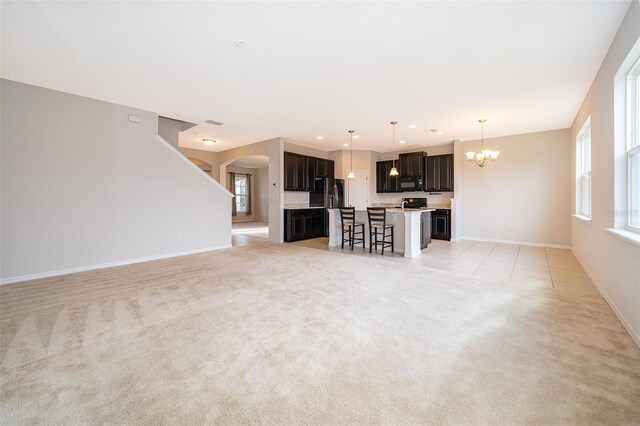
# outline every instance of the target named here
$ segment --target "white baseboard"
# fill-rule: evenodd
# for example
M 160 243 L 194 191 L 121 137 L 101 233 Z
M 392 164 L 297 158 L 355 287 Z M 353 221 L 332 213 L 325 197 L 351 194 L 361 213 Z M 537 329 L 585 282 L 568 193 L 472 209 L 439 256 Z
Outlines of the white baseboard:
M 552 248 L 567 249 L 571 249 L 570 245 L 555 244 L 549 243 L 530 242 L 526 241 L 510 240 L 495 239 L 475 237 L 463 237 L 458 240 L 466 240 L 483 242 L 487 242 L 505 244 L 523 245 L 528 246 L 543 247 Z
M 57 270 L 0 279 L 0 285 L 9 284 L 38 279 L 46 278 L 63 275 L 94 270 L 140 263 L 151 261 L 177 257 L 204 252 L 232 248 L 231 244 L 222 246 L 210 247 L 185 251 L 144 257 L 104 263 Z
M 579 259 L 575 252 L 571 249 L 572 252 L 582 267 L 585 272 L 589 277 L 592 281 L 598 290 L 601 295 L 605 300 L 615 314 L 635 343 L 640 349 L 640 335 L 637 334 L 630 325 L 628 321 L 624 317 L 621 312 L 613 301 L 608 295 L 602 286 L 598 281 L 595 276 Z

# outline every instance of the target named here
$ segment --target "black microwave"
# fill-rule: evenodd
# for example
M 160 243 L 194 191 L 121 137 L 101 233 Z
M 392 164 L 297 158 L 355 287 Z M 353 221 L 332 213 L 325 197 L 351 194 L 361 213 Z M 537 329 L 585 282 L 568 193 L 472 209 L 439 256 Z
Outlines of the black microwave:
M 419 176 L 400 176 L 398 180 L 398 189 L 401 191 L 423 191 L 424 187 L 423 186 L 423 178 Z

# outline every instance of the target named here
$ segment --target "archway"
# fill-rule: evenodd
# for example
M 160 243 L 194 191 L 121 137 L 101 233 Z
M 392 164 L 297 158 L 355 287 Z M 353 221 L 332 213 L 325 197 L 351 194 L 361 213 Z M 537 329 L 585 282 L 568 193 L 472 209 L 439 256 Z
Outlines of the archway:
M 220 181 L 236 195 L 233 200 L 232 219 L 232 232 L 234 236 L 245 236 L 265 239 L 269 239 L 270 218 L 269 211 L 270 198 L 269 177 L 269 158 L 265 155 L 245 155 L 225 162 L 220 167 Z M 246 238 L 242 237 L 233 240 L 246 242 Z

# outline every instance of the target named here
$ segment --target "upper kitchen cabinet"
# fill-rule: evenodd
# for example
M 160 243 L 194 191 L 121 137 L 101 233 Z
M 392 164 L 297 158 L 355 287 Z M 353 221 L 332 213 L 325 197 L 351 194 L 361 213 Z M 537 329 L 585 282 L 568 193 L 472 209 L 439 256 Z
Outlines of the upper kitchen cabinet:
M 315 178 L 335 177 L 335 166 L 334 161 L 285 152 L 284 155 L 284 190 L 289 191 L 315 191 Z
M 322 159 L 320 158 L 315 158 L 316 176 L 318 178 L 335 178 L 335 164 L 333 160 Z
M 295 191 L 307 191 L 307 178 L 306 157 L 302 155 L 285 152 L 284 155 L 284 190 Z
M 452 153 L 444 155 L 428 156 L 426 162 L 426 186 L 425 191 L 436 192 L 452 192 L 454 187 L 453 170 L 453 163 L 454 157 Z
M 316 165 L 315 158 L 311 157 L 306 157 L 306 186 L 305 190 L 310 192 L 315 190 Z
M 295 169 L 295 154 L 284 152 L 284 190 L 295 190 L 295 174 L 296 176 Z
M 422 177 L 424 170 L 424 161 L 426 154 L 423 152 L 415 152 L 413 153 L 408 153 L 400 154 L 398 162 L 399 168 L 399 172 L 400 176 L 413 176 Z
M 378 161 L 376 164 L 376 192 L 378 193 L 399 192 L 398 187 L 398 176 L 390 176 L 389 173 L 393 165 L 393 160 L 386 161 Z

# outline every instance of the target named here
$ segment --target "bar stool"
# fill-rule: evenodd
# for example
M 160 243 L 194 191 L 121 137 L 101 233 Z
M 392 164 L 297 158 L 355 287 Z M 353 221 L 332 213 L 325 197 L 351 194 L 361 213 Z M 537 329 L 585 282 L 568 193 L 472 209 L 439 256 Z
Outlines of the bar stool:
M 391 247 L 392 254 L 394 251 L 394 225 L 386 225 L 386 208 L 382 207 L 367 207 L 369 227 L 370 248 L 369 252 L 371 253 L 373 247 L 377 252 L 378 244 L 382 245 L 381 253 L 383 256 L 385 247 Z M 378 235 L 381 235 L 382 239 L 378 242 Z M 390 234 L 387 234 L 386 230 L 390 230 Z M 391 237 L 389 242 L 386 237 Z
M 341 207 L 340 209 L 342 232 L 342 239 L 341 248 L 344 249 L 344 243 L 345 241 L 349 242 L 349 245 L 352 251 L 356 242 L 362 242 L 364 250 L 365 246 L 364 229 L 364 223 L 355 221 L 355 207 Z M 345 240 L 345 233 L 348 233 L 348 238 Z M 358 228 L 362 229 L 358 232 L 357 232 Z M 355 237 L 360 235 L 360 238 Z

